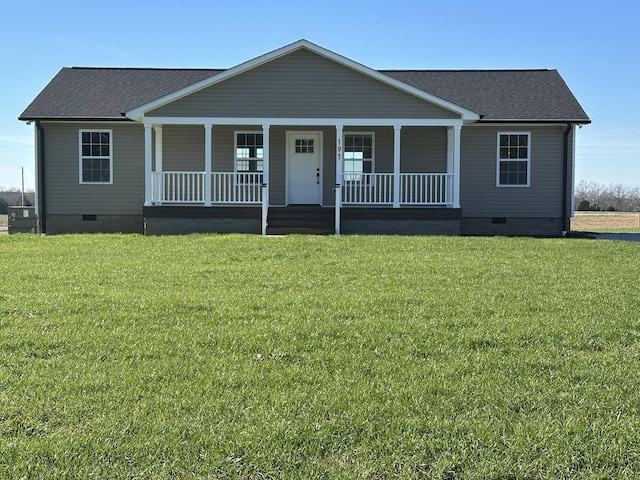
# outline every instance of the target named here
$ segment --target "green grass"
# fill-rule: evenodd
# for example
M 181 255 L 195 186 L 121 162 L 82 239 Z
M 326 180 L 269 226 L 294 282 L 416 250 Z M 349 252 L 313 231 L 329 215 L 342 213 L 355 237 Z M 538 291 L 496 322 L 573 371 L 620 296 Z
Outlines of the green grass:
M 0 478 L 128 478 L 135 479 L 206 478 L 484 479 L 633 478 L 640 475 L 640 302 L 637 285 L 640 257 L 637 244 L 568 239 L 410 237 L 302 237 L 268 238 L 241 235 L 158 237 L 110 235 L 44 237 L 19 235 L 0 238 Z

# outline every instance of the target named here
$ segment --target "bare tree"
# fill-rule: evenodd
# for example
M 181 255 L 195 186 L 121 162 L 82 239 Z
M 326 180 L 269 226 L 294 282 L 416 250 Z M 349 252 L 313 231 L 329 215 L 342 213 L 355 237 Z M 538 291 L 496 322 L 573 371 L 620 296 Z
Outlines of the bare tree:
M 597 182 L 593 181 L 585 182 L 584 189 L 585 199 L 589 201 L 590 204 L 594 210 L 603 210 L 603 195 L 604 187 Z
M 630 188 L 627 192 L 629 206 L 631 211 L 636 211 L 640 212 L 640 187 Z
M 604 189 L 603 196 L 606 203 L 608 207 L 612 207 L 615 211 L 621 211 L 625 209 L 624 204 L 626 203 L 627 195 L 627 190 L 625 186 L 619 183 L 615 184 L 611 183 L 608 187 Z
M 575 186 L 575 205 L 578 210 L 595 210 L 640 211 L 640 187 L 628 187 L 619 183 L 612 183 L 608 185 L 604 185 L 594 181 L 587 181 L 581 180 Z

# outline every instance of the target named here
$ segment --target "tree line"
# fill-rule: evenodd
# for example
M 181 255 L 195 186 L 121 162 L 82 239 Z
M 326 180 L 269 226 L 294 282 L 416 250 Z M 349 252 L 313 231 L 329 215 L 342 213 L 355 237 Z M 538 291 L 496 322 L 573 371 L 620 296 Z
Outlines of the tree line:
M 575 186 L 575 209 L 585 211 L 640 211 L 640 187 L 630 187 L 620 184 L 611 184 L 607 185 L 599 183 L 595 181 L 587 181 L 581 180 Z

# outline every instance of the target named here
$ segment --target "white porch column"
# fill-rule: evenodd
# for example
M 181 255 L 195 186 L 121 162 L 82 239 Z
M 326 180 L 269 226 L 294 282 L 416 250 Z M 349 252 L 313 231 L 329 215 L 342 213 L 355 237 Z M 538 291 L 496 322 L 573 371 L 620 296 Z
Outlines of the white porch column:
M 144 124 L 145 132 L 145 200 L 144 205 L 148 206 L 152 205 L 152 133 L 152 124 Z
M 204 124 L 205 132 L 205 163 L 204 186 L 204 204 L 207 208 L 212 204 L 211 200 L 212 194 L 211 187 L 212 181 L 211 177 L 212 171 L 212 124 Z
M 460 208 L 460 156 L 461 128 L 460 124 L 447 129 L 447 142 L 448 146 L 447 151 L 447 172 L 452 175 L 452 179 L 450 187 L 452 191 L 449 197 L 452 208 Z
M 155 163 L 153 171 L 159 173 L 152 181 L 152 203 L 161 203 L 163 198 L 162 195 L 162 173 L 163 169 L 162 156 L 163 148 L 162 125 L 154 125 L 153 129 L 155 136 Z
M 394 125 L 394 168 L 393 175 L 394 173 L 393 182 L 394 195 L 393 198 L 393 208 L 400 208 L 400 169 L 401 129 L 401 125 Z
M 269 140 L 270 127 L 269 123 L 262 126 L 263 130 L 263 180 L 261 188 L 262 188 L 262 235 L 266 235 L 269 203 L 269 171 L 270 167 L 269 162 L 270 155 L 269 150 L 270 138 Z
M 340 236 L 341 220 L 341 202 L 342 195 L 341 186 L 343 179 L 343 147 L 342 143 L 343 139 L 343 125 L 336 125 L 336 164 L 335 203 L 335 234 Z

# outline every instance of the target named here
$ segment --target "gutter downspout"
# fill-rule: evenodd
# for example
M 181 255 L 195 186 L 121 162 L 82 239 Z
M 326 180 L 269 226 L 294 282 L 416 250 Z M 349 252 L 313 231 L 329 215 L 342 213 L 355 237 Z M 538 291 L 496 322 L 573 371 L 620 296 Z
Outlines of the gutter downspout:
M 45 159 L 45 132 L 41 125 L 39 120 L 35 120 L 35 125 L 39 133 L 37 165 L 38 180 L 37 184 L 38 192 L 39 216 L 40 216 L 40 234 L 45 236 L 47 231 L 46 226 L 46 204 Z
M 568 143 L 569 139 L 569 135 L 572 129 L 573 125 L 572 123 L 568 123 L 564 133 L 564 151 L 563 174 L 563 185 L 562 192 L 563 196 L 562 203 L 562 237 L 566 236 L 568 232 L 568 204 L 569 200 L 568 174 L 570 158 L 569 157 L 569 147 Z

